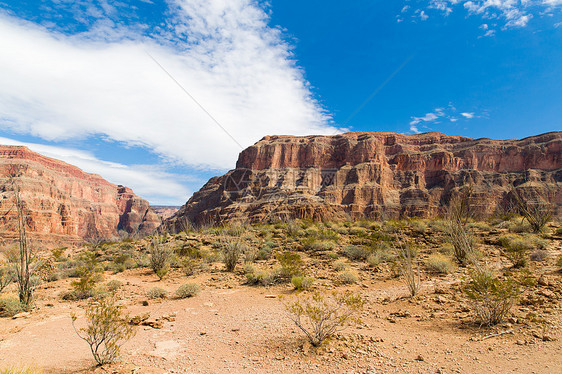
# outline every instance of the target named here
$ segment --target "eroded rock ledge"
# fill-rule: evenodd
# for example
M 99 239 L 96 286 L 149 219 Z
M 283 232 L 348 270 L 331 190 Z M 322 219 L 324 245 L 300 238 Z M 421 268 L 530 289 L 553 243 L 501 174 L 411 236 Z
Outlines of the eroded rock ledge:
M 220 177 L 214 177 L 199 191 L 172 217 L 165 222 L 168 227 L 179 230 L 187 220 L 197 224 L 242 221 L 255 222 L 290 217 L 324 220 L 367 217 L 375 219 L 407 217 L 430 217 L 441 213 L 453 192 L 466 183 L 472 183 L 474 192 L 473 203 L 477 215 L 486 216 L 495 213 L 508 199 L 512 186 L 546 197 L 555 207 L 555 216 L 560 214 L 562 199 L 562 132 L 554 132 L 521 139 L 504 140 L 478 139 L 434 133 L 407 135 L 385 132 L 350 132 L 334 136 L 268 136 L 241 152 L 235 169 Z

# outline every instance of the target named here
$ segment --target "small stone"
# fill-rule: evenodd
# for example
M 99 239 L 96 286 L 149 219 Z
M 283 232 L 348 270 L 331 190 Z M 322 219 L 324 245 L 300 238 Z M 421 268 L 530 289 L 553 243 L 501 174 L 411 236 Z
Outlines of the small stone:
M 265 295 L 265 298 L 268 298 L 272 299 L 278 297 L 275 295 Z
M 416 357 L 416 361 L 425 361 L 424 357 L 420 354 Z
M 204 336 L 208 334 L 205 332 L 200 332 L 200 336 Z
M 525 342 L 522 340 L 517 340 L 516 343 L 518 345 L 525 345 Z
M 142 306 L 149 306 L 149 302 L 148 300 L 144 300 L 141 302 Z
M 13 316 L 12 319 L 22 318 L 26 318 L 26 317 L 30 316 L 31 313 L 29 312 L 21 312 L 23 313 L 19 313 Z

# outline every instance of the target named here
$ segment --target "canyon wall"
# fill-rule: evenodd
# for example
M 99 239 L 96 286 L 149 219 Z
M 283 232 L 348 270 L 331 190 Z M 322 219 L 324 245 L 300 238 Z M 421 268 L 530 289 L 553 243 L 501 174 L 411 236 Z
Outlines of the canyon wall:
M 382 219 L 409 217 L 429 217 L 441 214 L 452 196 L 464 185 L 471 185 L 473 190 L 471 201 L 476 215 L 483 217 L 491 215 L 509 206 L 514 188 L 528 198 L 549 203 L 555 216 L 560 216 L 562 201 L 562 132 L 554 132 L 522 139 L 503 140 L 477 139 L 433 133 L 411 135 L 383 132 L 352 132 L 334 136 L 268 136 L 241 152 L 235 169 L 222 176 L 212 178 L 173 216 L 165 222 L 169 229 L 179 230 L 189 221 L 196 224 L 217 224 L 236 221 L 257 222 L 293 217 L 316 220 L 355 219 L 363 218 Z
M 130 188 L 112 184 L 105 180 L 101 176 L 87 173 L 72 165 L 36 153 L 23 146 L 0 146 L 0 233 L 5 241 L 12 241 L 17 235 L 14 201 L 14 184 L 18 185 L 26 219 L 28 236 L 33 240 L 48 244 L 68 244 L 81 242 L 86 239 L 96 240 L 100 238 L 111 239 L 124 233 L 133 234 L 148 234 L 160 226 L 161 220 L 152 209 L 148 202 L 134 194 Z

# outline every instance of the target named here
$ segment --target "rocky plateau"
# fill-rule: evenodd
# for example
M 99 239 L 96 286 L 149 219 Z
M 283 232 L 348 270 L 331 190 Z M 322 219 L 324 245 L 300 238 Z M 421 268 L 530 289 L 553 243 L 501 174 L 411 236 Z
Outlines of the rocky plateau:
M 170 229 L 180 230 L 189 221 L 195 224 L 229 223 L 236 221 L 260 222 L 292 217 L 319 220 L 351 218 L 391 219 L 409 217 L 431 217 L 441 214 L 453 194 L 457 193 L 460 187 L 470 184 L 473 190 L 471 203 L 477 216 L 484 217 L 494 214 L 513 203 L 513 189 L 520 191 L 527 199 L 551 204 L 554 216 L 560 216 L 562 203 L 562 132 L 552 132 L 523 139 L 495 140 L 485 138 L 477 139 L 433 133 L 410 135 L 385 132 L 350 132 L 334 136 L 267 136 L 240 153 L 235 169 L 222 176 L 210 179 L 166 224 Z

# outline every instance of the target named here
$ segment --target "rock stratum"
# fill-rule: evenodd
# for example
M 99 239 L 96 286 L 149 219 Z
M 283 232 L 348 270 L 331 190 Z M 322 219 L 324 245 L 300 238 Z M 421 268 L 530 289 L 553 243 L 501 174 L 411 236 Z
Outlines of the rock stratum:
M 21 146 L 0 146 L 0 232 L 4 240 L 10 241 L 17 237 L 16 220 L 16 210 L 14 206 L 14 182 L 19 188 L 24 212 L 26 216 L 28 238 L 47 244 L 66 244 L 90 239 L 113 238 L 124 232 L 131 234 L 147 234 L 156 229 L 161 223 L 161 219 L 153 210 L 147 201 L 135 195 L 130 188 L 110 183 L 98 175 L 87 173 L 76 167 L 61 161 L 46 157 Z
M 289 218 L 302 218 L 316 220 L 359 219 L 393 219 L 407 217 L 429 217 L 441 214 L 451 198 L 463 185 L 471 184 L 473 192 L 471 201 L 475 214 L 482 216 L 493 215 L 510 204 L 514 188 L 529 198 L 550 202 L 555 216 L 560 216 L 562 201 L 562 132 L 553 132 L 518 140 L 477 139 L 433 133 L 411 135 L 383 132 L 350 132 L 334 136 L 268 136 L 241 152 L 235 169 L 222 176 L 212 178 L 173 216 L 165 222 L 169 229 L 180 230 L 188 221 L 194 224 L 224 223 L 238 221 L 255 222 Z

